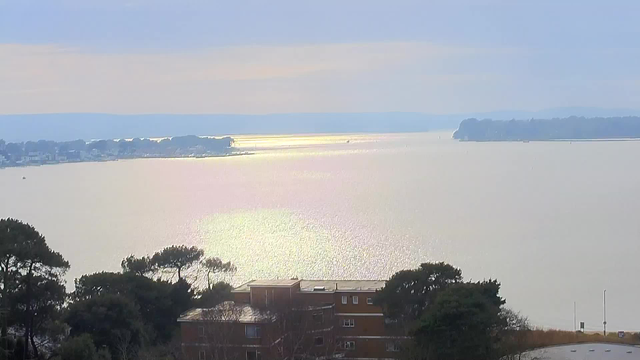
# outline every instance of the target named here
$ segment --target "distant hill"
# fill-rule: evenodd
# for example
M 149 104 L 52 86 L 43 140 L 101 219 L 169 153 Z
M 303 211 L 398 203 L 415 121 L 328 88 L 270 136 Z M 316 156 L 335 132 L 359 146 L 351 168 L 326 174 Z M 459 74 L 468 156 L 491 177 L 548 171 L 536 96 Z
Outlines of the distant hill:
M 454 139 L 470 141 L 519 141 L 554 140 L 607 139 L 640 138 L 640 117 L 629 116 L 625 117 L 596 117 L 592 118 L 576 117 L 549 119 L 514 120 L 507 121 L 501 120 L 480 120 L 473 118 L 462 121 L 458 129 L 453 135 Z
M 8 142 L 12 142 L 44 139 L 57 141 L 130 138 L 139 137 L 160 137 L 190 135 L 288 134 L 303 133 L 350 133 L 417 132 L 456 129 L 462 120 L 473 117 L 499 119 L 521 119 L 578 116 L 605 116 L 640 115 L 640 111 L 622 109 L 577 108 L 559 108 L 536 112 L 516 111 L 504 111 L 485 113 L 441 115 L 401 112 L 379 113 L 314 113 L 257 115 L 217 114 L 193 115 L 168 114 L 124 115 L 87 113 L 10 115 L 0 115 L 0 137 Z

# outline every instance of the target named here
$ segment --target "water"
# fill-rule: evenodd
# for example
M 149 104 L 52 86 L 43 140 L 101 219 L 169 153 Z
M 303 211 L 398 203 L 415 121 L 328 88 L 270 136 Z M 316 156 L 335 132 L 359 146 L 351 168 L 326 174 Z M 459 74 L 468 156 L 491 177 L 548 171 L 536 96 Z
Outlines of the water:
M 370 279 L 385 278 L 397 270 L 414 267 L 425 261 L 446 261 L 462 268 L 466 279 L 499 278 L 508 305 L 530 317 L 536 325 L 573 329 L 573 302 L 577 301 L 578 321 L 585 321 L 587 330 L 601 330 L 603 289 L 607 288 L 608 330 L 640 330 L 640 289 L 635 280 L 640 272 L 640 169 L 637 158 L 640 153 L 640 141 L 603 142 L 460 143 L 450 139 L 451 133 L 422 134 L 238 137 L 238 147 L 255 155 L 227 158 L 193 159 L 156 159 L 0 169 L 0 217 L 12 216 L 31 223 L 46 236 L 49 243 L 72 263 L 68 281 L 83 274 L 103 270 L 118 270 L 121 259 L 129 254 L 144 255 L 172 244 L 199 245 L 210 254 L 235 262 L 239 270 L 233 282 L 254 278 L 302 278 Z

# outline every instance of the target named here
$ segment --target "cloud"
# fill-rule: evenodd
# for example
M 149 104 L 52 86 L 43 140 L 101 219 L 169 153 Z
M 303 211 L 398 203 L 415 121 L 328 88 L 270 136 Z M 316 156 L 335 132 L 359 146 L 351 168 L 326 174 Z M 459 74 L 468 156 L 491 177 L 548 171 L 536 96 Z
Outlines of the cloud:
M 378 111 L 418 111 L 439 113 L 492 110 L 496 108 L 553 106 L 552 90 L 532 98 L 530 89 L 542 90 L 546 84 L 527 75 L 537 71 L 526 61 L 534 55 L 521 49 L 457 47 L 417 42 L 369 43 L 222 47 L 177 53 L 171 52 L 106 53 L 55 45 L 0 44 L 0 110 L 5 113 L 77 112 L 146 113 L 258 113 Z M 566 88 L 559 80 L 552 79 L 558 91 Z M 576 75 L 581 73 L 569 64 Z M 548 61 L 553 55 L 545 54 Z

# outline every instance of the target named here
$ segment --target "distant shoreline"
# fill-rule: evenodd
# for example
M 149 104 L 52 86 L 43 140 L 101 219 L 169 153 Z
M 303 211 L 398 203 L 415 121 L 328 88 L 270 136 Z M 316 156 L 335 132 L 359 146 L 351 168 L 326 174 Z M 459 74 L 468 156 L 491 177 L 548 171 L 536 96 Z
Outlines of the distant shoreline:
M 519 120 L 511 120 L 507 121 L 486 119 L 480 120 L 473 118 L 462 121 L 458 129 L 453 133 L 453 138 L 462 141 L 597 141 L 628 141 L 640 139 L 640 117 L 636 116 L 587 118 L 574 116 L 566 118 Z
M 80 139 L 72 141 L 60 142 L 48 140 L 43 140 L 14 143 L 8 143 L 0 138 L 0 167 L 18 167 L 40 165 L 52 165 L 64 163 L 91 162 L 113 161 L 123 159 L 154 158 L 195 158 L 235 156 L 243 153 L 234 153 L 233 139 L 229 137 L 216 138 L 187 135 L 153 140 L 149 138 L 140 138 L 112 140 L 96 140 L 89 142 Z
M 74 161 L 45 162 L 43 163 L 32 163 L 13 165 L 6 166 L 4 165 L 0 165 L 0 170 L 15 168 L 23 168 L 45 166 L 86 163 L 96 163 L 113 162 L 125 160 L 163 159 L 195 159 L 218 158 L 236 157 L 243 156 L 256 155 L 252 152 L 235 152 L 237 153 L 219 154 L 212 154 L 193 156 L 154 156 L 132 157 L 123 157 L 104 159 L 94 159 Z

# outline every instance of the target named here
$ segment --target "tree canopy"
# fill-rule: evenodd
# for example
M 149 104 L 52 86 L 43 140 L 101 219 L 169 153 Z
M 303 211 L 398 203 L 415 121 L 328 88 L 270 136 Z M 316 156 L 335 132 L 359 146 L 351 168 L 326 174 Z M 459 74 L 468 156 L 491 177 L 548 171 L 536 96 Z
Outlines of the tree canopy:
M 32 352 L 38 358 L 38 348 L 36 340 L 38 328 L 57 314 L 62 306 L 65 296 L 63 276 L 70 266 L 60 253 L 53 251 L 48 245 L 44 237 L 32 226 L 15 219 L 0 219 L 0 279 L 2 287 L 1 308 L 10 310 L 11 316 L 6 317 L 2 324 L 1 337 L 6 339 L 8 326 L 16 325 L 21 327 L 24 332 L 23 339 L 29 339 L 24 345 L 27 353 Z
M 450 285 L 462 281 L 462 275 L 461 270 L 443 262 L 437 263 L 423 263 L 416 269 L 400 271 L 393 275 L 381 290 L 376 295 L 374 302 L 383 307 L 387 316 L 393 319 L 402 321 L 407 324 L 418 320 L 427 306 L 435 297 L 438 291 L 445 288 Z
M 207 284 L 207 289 L 211 290 L 216 283 L 214 278 L 216 274 L 220 274 L 223 273 L 227 274 L 231 273 L 235 273 L 237 270 L 236 266 L 229 262 L 223 262 L 220 258 L 214 257 L 204 259 L 201 263 L 202 270 L 204 268 Z
M 194 246 L 190 247 L 182 245 L 174 245 L 155 253 L 151 259 L 151 264 L 159 269 L 167 271 L 176 271 L 178 279 L 182 279 L 183 271 L 189 269 L 198 263 L 204 255 L 204 251 Z
M 501 306 L 506 302 L 498 295 L 500 284 L 496 281 L 453 284 L 439 293 L 433 304 L 429 306 L 421 318 L 418 326 L 413 333 L 420 358 L 434 360 L 455 360 L 500 359 L 500 353 L 498 349 L 499 339 L 498 335 L 505 325 L 504 320 L 501 316 Z
M 14 219 L 0 219 L 0 262 L 1 308 L 6 309 L 3 313 L 0 360 L 19 360 L 29 358 L 109 360 L 113 358 L 120 360 L 133 359 L 138 351 L 161 354 L 164 345 L 171 343 L 179 326 L 176 320 L 181 313 L 196 305 L 213 306 L 230 298 L 231 285 L 215 281 L 217 275 L 235 273 L 235 265 L 216 258 L 204 258 L 204 251 L 195 247 L 173 246 L 157 252 L 153 257 L 145 256 L 138 258 L 132 255 L 121 261 L 122 272 L 101 272 L 85 275 L 75 280 L 75 291 L 67 295 L 63 277 L 70 265 L 63 257 L 48 246 L 44 237 L 33 226 Z M 206 286 L 196 287 L 197 276 L 185 276 L 186 272 L 198 268 L 206 274 L 207 280 Z M 150 278 L 157 270 L 177 275 L 177 278 Z M 7 336 L 9 328 L 23 333 L 15 339 Z
M 122 271 L 126 273 L 133 273 L 137 275 L 144 276 L 155 273 L 155 269 L 151 262 L 151 259 L 147 256 L 137 258 L 133 255 L 131 255 L 121 261 Z
M 72 303 L 69 308 L 66 320 L 71 327 L 71 336 L 79 336 L 83 334 L 90 334 L 97 347 L 105 346 L 109 348 L 111 353 L 117 353 L 121 345 L 122 336 L 126 336 L 126 342 L 132 352 L 141 347 L 146 339 L 146 334 L 143 322 L 136 304 L 126 297 L 119 295 L 106 294 L 94 297 L 90 299 Z
M 58 352 L 58 356 L 60 360 L 97 360 L 97 352 L 92 338 L 87 334 L 82 334 L 82 335 L 72 338 L 62 344 Z
M 176 320 L 180 313 L 187 310 L 191 305 L 192 292 L 189 284 L 175 284 L 162 280 L 153 280 L 146 277 L 130 273 L 119 273 L 101 272 L 83 276 L 75 281 L 76 289 L 72 294 L 72 299 L 77 302 L 81 302 L 105 295 L 118 295 L 126 298 L 135 304 L 142 320 L 146 324 L 147 338 L 151 343 L 164 342 L 169 341 L 177 326 Z

